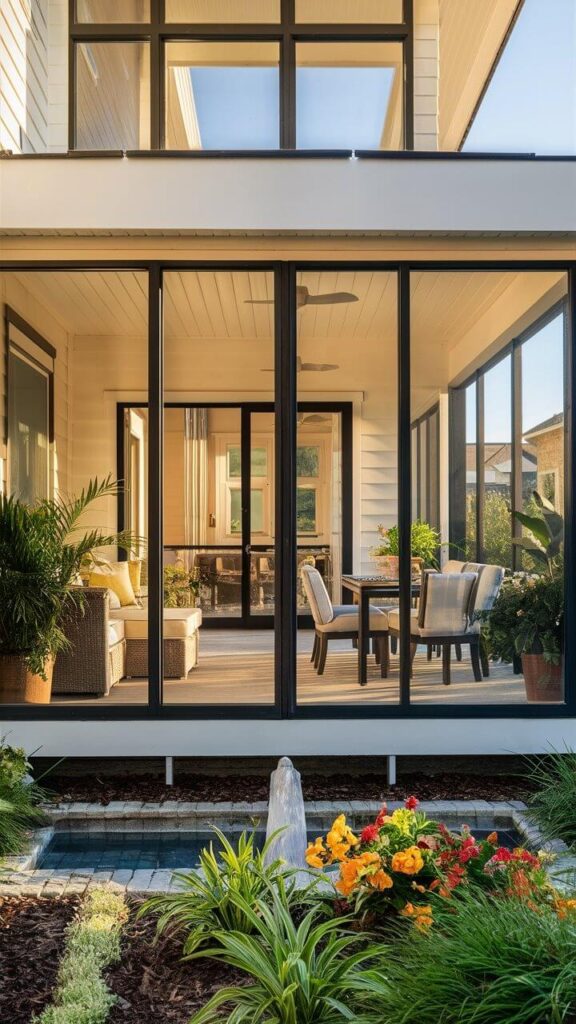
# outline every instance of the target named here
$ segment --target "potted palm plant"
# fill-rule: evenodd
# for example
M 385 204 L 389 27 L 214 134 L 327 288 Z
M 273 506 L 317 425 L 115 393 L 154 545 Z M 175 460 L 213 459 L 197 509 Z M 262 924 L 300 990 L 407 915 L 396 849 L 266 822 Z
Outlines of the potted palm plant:
M 535 492 L 533 498 L 538 516 L 515 511 L 514 516 L 526 531 L 526 535 L 515 539 L 515 543 L 528 553 L 536 571 L 517 573 L 505 580 L 493 607 L 486 617 L 487 642 L 492 656 L 508 663 L 520 656 L 528 701 L 562 701 L 562 662 L 564 615 L 564 587 L 562 558 L 563 520 L 547 500 Z
M 130 542 L 126 534 L 107 533 L 97 528 L 81 533 L 81 519 L 90 506 L 108 496 L 118 494 L 118 485 L 110 476 L 102 481 L 94 480 L 74 499 L 59 498 L 42 500 L 32 506 L 13 496 L 0 496 L 0 703 L 49 703 L 54 660 L 67 643 L 61 624 L 70 604 L 82 602 L 82 589 L 77 585 L 81 564 L 88 554 L 98 548 L 111 545 L 128 546 Z

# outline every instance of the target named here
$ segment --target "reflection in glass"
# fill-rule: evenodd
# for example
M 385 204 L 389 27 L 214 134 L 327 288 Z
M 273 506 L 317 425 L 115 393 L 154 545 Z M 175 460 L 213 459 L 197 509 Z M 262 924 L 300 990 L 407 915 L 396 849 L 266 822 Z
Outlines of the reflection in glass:
M 150 148 L 150 45 L 144 42 L 76 43 L 75 145 L 78 150 L 133 150 Z
M 50 378 L 48 371 L 28 359 L 24 353 L 10 349 L 8 360 L 8 377 L 9 381 L 8 404 L 9 474 L 10 492 L 28 504 L 51 496 L 50 465 Z
M 507 356 L 484 374 L 484 496 L 483 519 L 483 550 L 482 561 L 510 568 L 512 564 L 512 542 L 511 533 L 512 471 L 511 356 Z
M 297 145 L 301 148 L 334 148 L 401 149 L 403 144 L 403 52 L 401 43 L 378 42 L 314 43 L 305 42 L 296 44 L 297 76 Z
M 279 48 L 277 43 L 244 42 L 179 41 L 166 43 L 166 146 L 170 149 L 277 149 L 279 145 Z
M 165 0 L 166 6 L 166 22 L 201 23 L 235 23 L 239 24 L 250 23 L 263 23 L 280 22 L 280 0 L 218 0 L 217 4 L 212 0 Z
M 150 0 L 99 0 L 76 0 L 76 21 L 80 23 L 123 23 L 130 24 L 146 22 L 150 22 Z
M 296 0 L 296 21 L 302 23 L 326 24 L 347 23 L 366 24 L 373 23 L 390 24 L 403 21 L 403 0 Z

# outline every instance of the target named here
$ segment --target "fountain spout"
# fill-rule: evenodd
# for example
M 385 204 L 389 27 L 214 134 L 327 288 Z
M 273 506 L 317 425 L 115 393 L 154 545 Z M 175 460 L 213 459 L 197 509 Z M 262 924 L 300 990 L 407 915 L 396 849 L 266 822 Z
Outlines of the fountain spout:
M 277 829 L 285 829 L 274 841 L 268 851 L 267 858 L 269 862 L 281 857 L 288 866 L 300 869 L 305 867 L 305 853 L 307 845 L 307 835 L 305 813 L 300 773 L 295 769 L 289 757 L 281 757 L 271 777 L 269 803 L 266 835 L 267 840 Z

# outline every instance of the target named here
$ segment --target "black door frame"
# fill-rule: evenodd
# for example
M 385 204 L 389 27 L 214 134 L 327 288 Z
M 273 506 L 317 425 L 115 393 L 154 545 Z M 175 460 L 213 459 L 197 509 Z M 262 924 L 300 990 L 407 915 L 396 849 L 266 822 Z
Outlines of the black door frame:
M 247 401 L 230 402 L 166 401 L 163 409 L 234 409 L 240 412 L 241 479 L 241 507 L 242 515 L 241 536 L 238 544 L 229 545 L 231 551 L 240 551 L 242 563 L 241 578 L 241 612 L 237 616 L 203 617 L 202 629 L 274 629 L 275 613 L 256 615 L 251 612 L 250 580 L 251 576 L 251 552 L 268 550 L 272 547 L 277 550 L 276 537 L 271 544 L 252 544 L 251 513 L 251 459 L 252 415 L 260 413 L 275 413 L 275 402 Z M 349 401 L 308 401 L 297 403 L 297 413 L 328 412 L 341 415 L 342 477 L 341 509 L 342 513 L 342 572 L 352 572 L 353 500 L 352 482 L 353 478 L 353 403 Z M 117 479 L 124 482 L 126 473 L 125 456 L 125 411 L 129 409 L 148 409 L 148 402 L 117 402 L 116 422 L 117 426 Z M 120 490 L 117 497 L 117 517 L 119 530 L 126 529 L 125 492 Z M 313 622 L 310 614 L 298 614 L 297 619 L 298 628 L 312 628 Z M 224 545 L 203 544 L 201 550 L 222 549 Z M 163 545 L 163 550 L 182 549 L 187 545 Z M 343 602 L 350 600 L 350 595 L 345 590 Z M 127 558 L 127 552 L 120 552 L 119 558 Z M 297 542 L 297 548 L 304 547 Z

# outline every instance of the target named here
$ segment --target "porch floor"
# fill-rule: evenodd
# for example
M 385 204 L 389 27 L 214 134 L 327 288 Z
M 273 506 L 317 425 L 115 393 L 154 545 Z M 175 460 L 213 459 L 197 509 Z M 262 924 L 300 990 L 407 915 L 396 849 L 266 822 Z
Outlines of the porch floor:
M 186 679 L 168 679 L 164 685 L 164 701 L 170 704 L 268 704 L 273 702 L 274 638 L 271 630 L 201 630 L 199 663 Z M 364 704 L 397 703 L 399 690 L 399 661 L 397 656 L 391 656 L 391 671 L 388 679 L 382 679 L 372 656 L 368 660 L 368 686 L 361 688 L 357 682 L 357 653 L 348 641 L 331 641 L 324 676 L 318 676 L 310 661 L 313 632 L 300 630 L 298 634 L 297 659 L 298 701 L 303 704 Z M 441 659 L 427 660 L 424 647 L 417 652 L 412 683 L 412 701 L 425 704 L 524 704 L 526 700 L 523 677 L 513 675 L 511 666 L 491 665 L 490 677 L 476 684 L 471 667 L 465 647 L 461 664 L 452 657 L 452 681 L 449 687 L 442 683 Z M 147 679 L 124 679 L 115 685 L 107 697 L 54 696 L 51 703 L 114 704 L 139 704 L 147 701 Z

